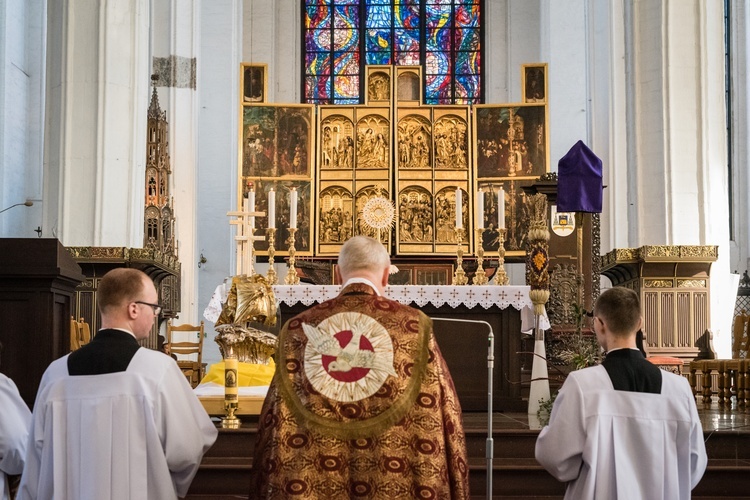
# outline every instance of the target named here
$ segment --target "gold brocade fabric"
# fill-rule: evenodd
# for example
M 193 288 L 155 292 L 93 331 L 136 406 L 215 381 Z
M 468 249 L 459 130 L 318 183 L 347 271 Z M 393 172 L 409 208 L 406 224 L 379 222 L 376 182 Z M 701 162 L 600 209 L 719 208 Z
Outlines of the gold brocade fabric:
M 261 413 L 251 481 L 250 499 L 304 498 L 309 499 L 465 499 L 469 497 L 468 468 L 460 405 L 449 372 L 433 336 L 430 319 L 417 310 L 375 295 L 369 285 L 353 284 L 346 287 L 339 297 L 316 306 L 289 321 L 280 333 L 277 370 Z M 339 401 L 323 396 L 307 377 L 306 360 L 319 361 L 307 348 L 309 340 L 301 324 L 316 326 L 343 312 L 356 312 L 373 319 L 387 329 L 392 344 L 394 376 L 390 374 L 373 394 L 354 401 Z

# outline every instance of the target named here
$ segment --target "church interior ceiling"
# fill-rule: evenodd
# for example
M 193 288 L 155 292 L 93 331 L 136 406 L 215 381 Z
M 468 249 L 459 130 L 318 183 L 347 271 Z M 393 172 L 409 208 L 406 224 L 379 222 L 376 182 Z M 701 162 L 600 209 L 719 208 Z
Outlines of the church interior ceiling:
M 364 234 L 379 238 L 396 255 L 456 255 L 458 211 L 464 231 L 461 238 L 466 251 L 473 252 L 478 244 L 486 251 L 498 251 L 499 225 L 506 227 L 505 246 L 507 256 L 523 255 L 529 218 L 524 209 L 525 192 L 522 188 L 549 171 L 549 138 L 546 93 L 546 65 L 525 65 L 522 69 L 523 103 L 472 105 L 420 105 L 419 67 L 367 66 L 365 105 L 270 104 L 241 99 L 240 162 L 240 205 L 251 189 L 255 191 L 256 210 L 267 212 L 268 190 L 275 190 L 276 254 L 287 255 L 292 187 L 298 192 L 296 246 L 298 256 L 336 256 L 344 242 L 353 235 Z M 366 223 L 365 208 L 373 198 L 384 198 L 392 204 L 395 216 L 387 230 L 375 229 Z M 483 231 L 480 242 L 474 229 L 479 226 L 476 192 L 483 190 Z M 267 217 L 257 217 L 256 226 L 262 235 L 268 224 Z M 268 242 L 256 243 L 258 254 L 268 253 Z

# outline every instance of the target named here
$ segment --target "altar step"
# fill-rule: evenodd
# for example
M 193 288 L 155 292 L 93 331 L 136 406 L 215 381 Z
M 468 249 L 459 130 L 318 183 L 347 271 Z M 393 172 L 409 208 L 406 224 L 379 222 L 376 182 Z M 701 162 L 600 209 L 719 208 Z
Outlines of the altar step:
M 533 498 L 545 500 L 562 500 L 564 493 L 564 486 L 549 475 L 534 459 L 534 448 L 538 431 L 520 428 L 498 428 L 493 425 L 494 456 L 493 461 L 493 498 L 509 500 L 529 500 Z M 247 498 L 249 490 L 249 480 L 257 423 L 245 423 L 240 430 L 220 430 L 217 442 L 205 456 L 187 497 L 188 500 L 234 500 Z M 709 462 L 708 468 L 701 482 L 693 492 L 693 500 L 732 500 L 750 497 L 750 431 L 716 431 L 706 433 Z M 465 425 L 470 471 L 470 490 L 473 499 L 485 498 L 486 484 L 486 419 L 478 415 L 465 415 Z

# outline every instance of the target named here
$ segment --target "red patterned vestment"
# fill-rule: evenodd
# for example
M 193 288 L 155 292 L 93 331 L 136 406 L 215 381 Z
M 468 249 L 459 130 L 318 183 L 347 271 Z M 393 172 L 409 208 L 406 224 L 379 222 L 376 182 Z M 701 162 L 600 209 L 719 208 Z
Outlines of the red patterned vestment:
M 314 307 L 287 322 L 280 334 L 276 373 L 261 412 L 251 480 L 250 499 L 304 498 L 309 499 L 465 499 L 469 497 L 468 466 L 460 406 L 450 374 L 433 336 L 431 322 L 422 312 L 376 295 L 368 285 L 355 283 L 346 287 L 338 297 Z M 371 368 L 335 368 L 357 339 L 363 355 L 378 358 Z M 312 325 L 328 332 L 327 336 L 316 337 L 317 332 Z M 329 341 L 334 334 L 338 344 L 332 352 Z M 330 354 L 316 353 L 314 345 Z M 337 349 L 342 356 L 329 355 Z M 350 329 L 341 328 L 341 324 L 354 326 Z

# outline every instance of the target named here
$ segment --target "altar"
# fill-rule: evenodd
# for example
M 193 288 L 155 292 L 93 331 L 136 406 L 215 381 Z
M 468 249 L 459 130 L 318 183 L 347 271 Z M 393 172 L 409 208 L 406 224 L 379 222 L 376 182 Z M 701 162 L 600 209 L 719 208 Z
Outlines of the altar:
M 438 344 L 450 370 L 464 412 L 487 412 L 488 398 L 488 374 L 487 367 L 489 326 L 494 335 L 493 411 L 527 411 L 527 403 L 522 400 L 521 382 L 522 354 L 522 331 L 533 327 L 533 305 L 530 299 L 528 286 L 390 286 L 386 287 L 386 295 L 392 299 L 419 309 L 432 318 L 450 318 L 468 321 L 464 322 L 434 321 L 434 330 Z M 283 322 L 313 305 L 335 297 L 341 289 L 340 285 L 300 285 L 277 285 L 273 287 Z

